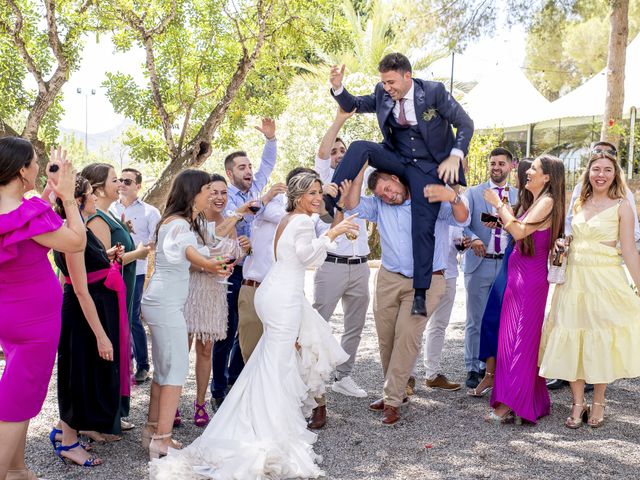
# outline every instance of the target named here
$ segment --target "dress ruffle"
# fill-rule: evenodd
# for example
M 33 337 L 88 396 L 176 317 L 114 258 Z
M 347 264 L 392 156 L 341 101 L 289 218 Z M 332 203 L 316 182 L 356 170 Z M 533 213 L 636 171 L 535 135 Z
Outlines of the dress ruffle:
M 36 196 L 28 199 L 24 199 L 23 203 L 16 209 L 6 214 L 0 215 L 0 264 L 16 258 L 18 254 L 18 244 L 23 241 L 28 240 L 35 236 L 57 230 L 63 225 L 63 220 L 54 212 L 49 204 Z

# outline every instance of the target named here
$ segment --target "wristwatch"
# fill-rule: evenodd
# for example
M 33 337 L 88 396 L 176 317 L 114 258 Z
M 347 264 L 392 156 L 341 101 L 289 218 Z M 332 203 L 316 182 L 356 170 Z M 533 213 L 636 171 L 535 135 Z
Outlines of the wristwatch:
M 456 193 L 456 195 L 453 201 L 449 202 L 453 205 L 456 205 L 460 203 L 462 201 L 460 195 Z

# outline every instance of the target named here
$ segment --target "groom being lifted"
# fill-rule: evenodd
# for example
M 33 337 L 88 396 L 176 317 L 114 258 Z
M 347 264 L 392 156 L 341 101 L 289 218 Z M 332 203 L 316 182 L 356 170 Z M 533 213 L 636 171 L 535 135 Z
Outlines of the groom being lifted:
M 363 141 L 353 141 L 335 172 L 332 182 L 340 185 L 343 180 L 355 178 L 367 160 L 371 166 L 398 176 L 409 188 L 411 193 L 412 235 L 414 267 L 413 285 L 414 297 L 411 314 L 426 316 L 425 295 L 431 281 L 434 246 L 434 229 L 441 203 L 429 203 L 422 192 L 426 184 L 445 183 L 465 185 L 462 161 L 467 153 L 474 127 L 473 122 L 463 109 L 447 91 L 442 83 L 412 78 L 412 67 L 407 57 L 399 53 L 392 53 L 384 57 L 379 64 L 380 80 L 372 94 L 363 96 L 352 96 L 342 85 L 345 67 L 333 66 L 330 73 L 331 93 L 342 109 L 347 112 L 376 113 L 383 137 L 382 143 Z M 329 212 L 333 212 L 333 206 L 340 208 L 338 199 L 326 196 L 325 203 Z M 454 137 L 452 126 L 457 129 Z

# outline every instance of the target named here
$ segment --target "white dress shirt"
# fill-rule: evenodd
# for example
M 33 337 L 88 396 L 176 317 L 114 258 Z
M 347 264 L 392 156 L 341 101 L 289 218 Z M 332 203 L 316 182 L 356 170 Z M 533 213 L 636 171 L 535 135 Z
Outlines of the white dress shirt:
M 116 218 L 121 219 L 124 212 L 124 222 L 132 221 L 134 231 L 130 233 L 137 247 L 140 242 L 146 245 L 150 242 L 155 242 L 155 232 L 157 224 L 161 217 L 159 210 L 153 206 L 137 198 L 130 205 L 126 207 L 118 200 L 112 203 L 109 210 Z M 136 275 L 146 274 L 148 263 L 146 258 L 136 261 Z
M 251 223 L 251 232 L 252 254 L 246 257 L 243 268 L 243 278 L 260 282 L 262 282 L 273 264 L 274 260 L 273 244 L 278 224 L 285 214 L 286 198 L 283 194 L 279 194 L 270 201 L 261 211 L 257 213 L 254 219 Z
M 359 234 L 355 244 L 355 255 L 363 257 L 368 255 L 370 251 L 368 243 L 368 233 L 365 220 L 357 218 L 355 220 L 359 227 Z M 328 253 L 339 256 L 346 257 L 352 257 L 354 252 L 351 240 L 347 239 L 345 235 L 340 235 L 335 241 L 336 248 L 329 248 Z M 315 165 L 315 170 L 318 173 L 323 184 L 330 183 L 335 171 L 331 166 L 330 159 L 321 159 L 316 156 Z M 311 217 L 315 223 L 317 237 L 322 235 L 332 226 L 319 219 L 317 214 Z M 373 168 L 369 167 L 365 172 L 362 189 L 364 193 L 368 177 Z
M 495 229 L 491 229 L 491 235 L 490 240 L 486 248 L 486 253 L 489 254 L 504 253 L 508 244 L 509 235 L 503 227 L 500 234 L 500 252 L 495 252 Z M 489 180 L 490 188 L 498 194 L 497 188 L 503 188 L 501 199 L 505 194 L 504 189 L 507 185 L 510 187 L 508 183 L 501 187 Z M 497 212 L 496 209 L 485 201 L 487 203 L 487 207 L 491 209 L 492 214 L 497 216 Z

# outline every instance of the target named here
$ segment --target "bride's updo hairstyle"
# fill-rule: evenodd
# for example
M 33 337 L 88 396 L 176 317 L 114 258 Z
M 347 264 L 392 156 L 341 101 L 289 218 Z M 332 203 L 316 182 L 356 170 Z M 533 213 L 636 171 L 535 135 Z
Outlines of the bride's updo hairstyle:
M 299 173 L 288 177 L 287 186 L 287 190 L 288 200 L 286 208 L 286 212 L 292 212 L 296 207 L 300 199 L 311 187 L 317 181 L 321 186 L 322 184 L 319 176 L 314 170 L 305 169 Z

